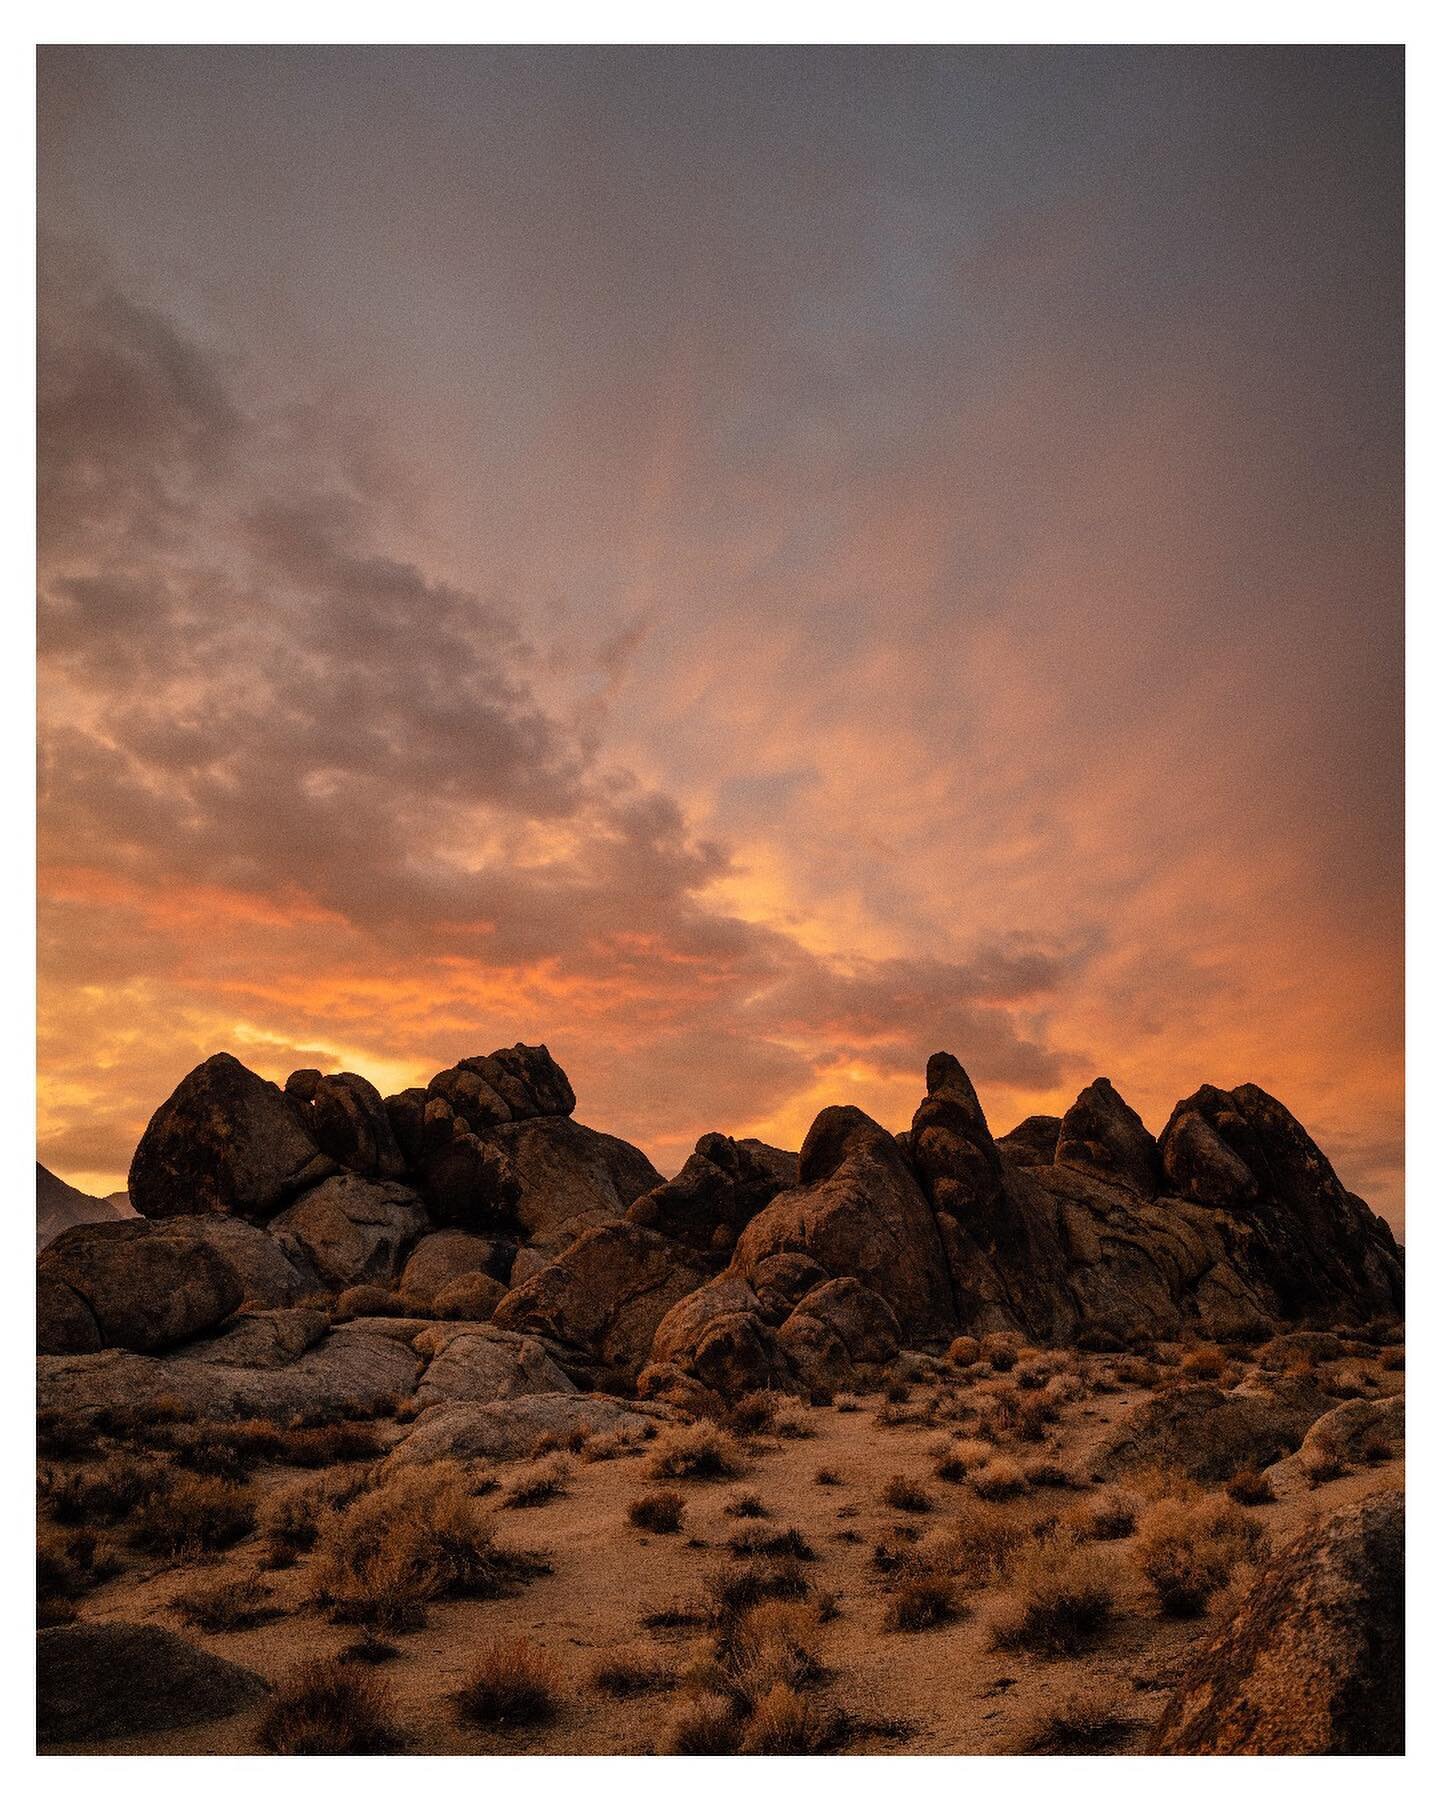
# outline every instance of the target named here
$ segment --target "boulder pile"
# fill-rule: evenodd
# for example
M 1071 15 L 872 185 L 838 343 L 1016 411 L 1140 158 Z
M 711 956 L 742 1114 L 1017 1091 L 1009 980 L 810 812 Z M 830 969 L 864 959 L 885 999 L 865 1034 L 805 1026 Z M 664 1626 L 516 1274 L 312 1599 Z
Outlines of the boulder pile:
M 1202 1088 L 1179 1104 L 1157 1140 L 1107 1080 L 1089 1085 L 1062 1118 L 1033 1117 L 997 1141 L 963 1067 L 949 1054 L 934 1055 L 911 1129 L 896 1136 L 853 1107 L 825 1108 L 797 1154 L 711 1132 L 668 1182 L 636 1147 L 576 1122 L 570 1082 L 544 1046 L 517 1045 L 463 1061 L 389 1098 L 356 1073 L 297 1070 L 281 1089 L 223 1053 L 194 1069 L 153 1116 L 134 1155 L 128 1191 L 137 1216 L 63 1230 L 37 1259 L 41 1407 L 72 1414 L 165 1397 L 218 1418 L 273 1405 L 408 1403 L 426 1445 L 501 1429 L 473 1408 L 519 1404 L 571 1412 L 599 1389 L 642 1411 L 713 1406 L 756 1386 L 830 1390 L 879 1371 L 901 1348 L 943 1350 L 955 1335 L 1015 1331 L 1038 1343 L 1113 1345 L 1193 1331 L 1217 1339 L 1358 1322 L 1402 1310 L 1402 1257 L 1387 1226 L 1341 1184 L 1319 1149 L 1285 1107 L 1257 1087 Z M 1313 1419 L 1296 1404 L 1283 1425 L 1297 1444 Z

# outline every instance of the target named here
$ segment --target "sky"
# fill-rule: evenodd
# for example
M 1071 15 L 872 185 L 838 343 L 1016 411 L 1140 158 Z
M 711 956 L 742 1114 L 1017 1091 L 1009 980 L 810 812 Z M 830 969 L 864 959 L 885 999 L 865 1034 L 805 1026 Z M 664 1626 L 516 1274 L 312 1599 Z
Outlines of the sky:
M 104 48 L 39 53 L 40 1159 L 92 1192 L 119 1188 L 145 1120 L 193 1064 L 223 1048 L 276 1080 L 298 1066 L 359 1069 L 387 1093 L 503 1043 L 546 1042 L 573 1079 L 583 1121 L 639 1143 L 668 1174 L 709 1129 L 795 1146 L 822 1105 L 852 1102 L 899 1130 L 923 1095 L 925 1057 L 948 1048 L 967 1066 L 997 1132 L 1109 1075 L 1154 1131 L 1199 1083 L 1259 1082 L 1296 1112 L 1354 1190 L 1402 1222 L 1403 68 L 1400 51 L 1342 49 Z

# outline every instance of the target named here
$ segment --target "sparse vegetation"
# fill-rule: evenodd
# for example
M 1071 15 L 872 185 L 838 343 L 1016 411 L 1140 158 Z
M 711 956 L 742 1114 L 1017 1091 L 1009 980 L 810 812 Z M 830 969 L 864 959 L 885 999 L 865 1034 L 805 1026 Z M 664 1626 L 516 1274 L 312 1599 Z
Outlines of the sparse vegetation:
M 764 1518 L 769 1516 L 769 1511 L 759 1495 L 752 1490 L 746 1490 L 737 1495 L 724 1509 L 728 1516 L 736 1518 Z
M 992 1619 L 992 1642 L 997 1648 L 1026 1650 L 1048 1656 L 1076 1655 L 1089 1647 L 1111 1621 L 1117 1604 L 1116 1582 L 1109 1563 L 1094 1548 L 1063 1539 L 1034 1544 L 1014 1568 L 1012 1590 Z
M 678 1678 L 674 1670 L 663 1664 L 631 1655 L 617 1653 L 602 1658 L 591 1672 L 591 1686 L 611 1698 L 624 1699 L 668 1690 L 676 1686 Z
M 741 1748 L 746 1754 L 767 1755 L 813 1755 L 823 1749 L 831 1729 L 830 1719 L 813 1700 L 787 1683 L 777 1682 L 756 1702 L 742 1735 Z
M 171 1484 L 152 1494 L 136 1513 L 127 1540 L 132 1547 L 157 1555 L 187 1559 L 225 1548 L 249 1534 L 255 1523 L 254 1506 L 240 1489 L 227 1481 L 184 1471 Z
M 1217 1345 L 1205 1344 L 1194 1347 L 1181 1359 L 1180 1374 L 1189 1380 L 1221 1381 L 1227 1372 L 1227 1359 L 1224 1351 Z
M 882 1497 L 887 1505 L 899 1510 L 911 1513 L 925 1513 L 932 1510 L 933 1502 L 929 1494 L 920 1484 L 905 1476 L 897 1475 L 890 1479 L 883 1490 Z
M 1160 1499 L 1143 1516 L 1133 1550 L 1134 1564 L 1155 1590 L 1162 1612 L 1179 1618 L 1204 1614 L 1213 1598 L 1226 1587 L 1239 1564 L 1255 1560 L 1266 1540 L 1265 1528 L 1229 1499 L 1210 1497 L 1191 1502 L 1175 1499 Z
M 702 1691 L 688 1694 L 678 1700 L 666 1720 L 656 1744 L 657 1753 L 664 1755 L 730 1755 L 739 1748 L 741 1729 L 734 1707 L 718 1694 Z
M 1025 1491 L 1025 1479 L 1019 1464 L 1009 1457 L 996 1457 L 971 1472 L 970 1485 L 980 1498 L 994 1502 L 1003 1502 Z
M 325 1522 L 311 1573 L 312 1591 L 337 1621 L 372 1625 L 392 1632 L 417 1629 L 424 1621 L 427 1602 L 449 1596 L 493 1597 L 508 1592 L 545 1569 L 543 1561 L 535 1556 L 501 1549 L 494 1541 L 491 1523 L 468 1488 L 465 1471 L 453 1463 L 440 1463 L 404 1469 Z
M 1239 1505 L 1252 1506 L 1273 1503 L 1276 1497 L 1268 1476 L 1262 1469 L 1246 1468 L 1237 1472 L 1226 1485 L 1226 1495 Z
M 388 1685 L 370 1668 L 323 1658 L 301 1664 L 282 1679 L 266 1709 L 258 1732 L 261 1747 L 280 1755 L 386 1755 L 401 1749 L 404 1741 L 394 1716 L 394 1702 Z
M 253 1628 L 281 1616 L 284 1610 L 274 1604 L 273 1590 L 252 1575 L 211 1583 L 176 1597 L 171 1604 L 186 1622 L 207 1633 L 234 1632 Z
M 780 1528 L 752 1525 L 734 1533 L 729 1540 L 729 1548 L 734 1556 L 743 1558 L 755 1556 L 790 1557 L 800 1561 L 812 1561 L 817 1558 L 814 1548 L 801 1532 L 794 1528 Z
M 642 1495 L 631 1502 L 628 1509 L 629 1522 L 639 1529 L 662 1534 L 673 1533 L 679 1531 L 686 1503 L 680 1494 L 669 1489 L 656 1493 Z
M 506 1490 L 501 1504 L 508 1508 L 538 1507 L 568 1492 L 573 1466 L 567 1456 L 551 1454 L 517 1476 Z
M 1094 1498 L 1074 1504 L 1063 1516 L 1062 1523 L 1079 1541 L 1095 1540 L 1110 1541 L 1127 1538 L 1133 1535 L 1141 1508 L 1139 1497 L 1123 1489 L 1116 1489 Z
M 1051 1714 L 1042 1726 L 1019 1746 L 1022 1753 L 1034 1755 L 1096 1755 L 1114 1751 L 1134 1733 L 1135 1724 L 1102 1696 L 1083 1693 L 1069 1700 Z
M 648 1473 L 652 1480 L 697 1480 L 734 1478 L 743 1471 L 745 1460 L 740 1444 L 731 1432 L 709 1420 L 702 1419 L 676 1430 L 658 1444 L 652 1453 Z
M 960 1616 L 963 1610 L 958 1585 L 952 1576 L 936 1572 L 912 1574 L 901 1581 L 890 1598 L 884 1619 L 890 1630 L 911 1632 L 928 1630 Z
M 550 1657 L 528 1638 L 510 1637 L 488 1646 L 476 1659 L 454 1699 L 461 1716 L 471 1722 L 500 1727 L 545 1723 L 556 1714 L 560 1686 L 558 1672 Z

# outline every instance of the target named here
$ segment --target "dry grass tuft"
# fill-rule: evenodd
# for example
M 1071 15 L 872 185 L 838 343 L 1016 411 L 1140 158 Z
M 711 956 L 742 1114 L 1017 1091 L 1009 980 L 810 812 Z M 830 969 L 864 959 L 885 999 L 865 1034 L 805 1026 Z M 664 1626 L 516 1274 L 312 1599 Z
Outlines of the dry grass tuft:
M 656 1744 L 657 1753 L 663 1755 L 730 1755 L 739 1748 L 741 1734 L 740 1723 L 731 1704 L 719 1694 L 701 1691 L 687 1695 L 678 1700 L 666 1720 Z
M 540 1506 L 567 1493 L 574 1466 L 566 1455 L 549 1455 L 513 1480 L 500 1504 L 507 1508 L 522 1508 Z
M 263 1748 L 280 1755 L 387 1755 L 401 1749 L 404 1740 L 393 1716 L 393 1700 L 387 1684 L 370 1669 L 323 1658 L 294 1667 L 281 1681 L 269 1703 L 259 1729 L 259 1741 Z
M 1094 1548 L 1059 1539 L 1034 1545 L 1015 1566 L 1012 1591 L 992 1620 L 992 1643 L 996 1648 L 1028 1650 L 1046 1656 L 1075 1655 L 1087 1650 L 1113 1618 L 1117 1600 L 1116 1580 L 1108 1562 Z
M 1097 1755 L 1111 1753 L 1132 1736 L 1136 1728 L 1134 1721 L 1121 1714 L 1112 1703 L 1099 1696 L 1081 1694 L 1072 1698 L 1052 1713 L 1042 1726 L 1019 1746 L 1022 1753 L 1034 1755 Z
M 885 1621 L 889 1630 L 912 1632 L 931 1629 L 961 1616 L 964 1611 L 958 1586 L 953 1577 L 941 1573 L 931 1572 L 912 1575 L 901 1581 L 887 1605 Z
M 137 1512 L 127 1538 L 131 1546 L 156 1555 L 187 1558 L 226 1548 L 247 1535 L 255 1526 L 255 1507 L 237 1486 L 213 1477 L 184 1472 L 169 1486 L 153 1494 Z
M 777 1682 L 756 1702 L 741 1738 L 741 1752 L 756 1755 L 814 1755 L 823 1749 L 830 1736 L 832 1727 L 830 1717 L 810 1698 L 785 1682 Z
M 283 1615 L 283 1608 L 273 1605 L 273 1590 L 252 1575 L 215 1582 L 176 1597 L 170 1604 L 188 1623 L 207 1633 L 234 1632 L 256 1627 Z
M 1023 1492 L 1026 1485 L 1024 1475 L 1018 1463 L 1011 1458 L 998 1456 L 972 1471 L 969 1484 L 980 1498 L 993 1502 L 1003 1502 Z
M 545 1723 L 555 1716 L 559 1691 L 558 1670 L 548 1655 L 528 1638 L 514 1637 L 494 1642 L 479 1655 L 454 1699 L 462 1717 L 472 1722 L 501 1727 Z
M 916 1554 L 925 1567 L 956 1576 L 971 1586 L 983 1586 L 1004 1579 L 1031 1535 L 1027 1527 L 986 1503 L 963 1499 L 943 1528 L 925 1539 Z
M 816 1552 L 807 1538 L 798 1529 L 768 1527 L 761 1525 L 751 1525 L 733 1534 L 727 1543 L 733 1555 L 742 1558 L 755 1556 L 788 1557 L 801 1561 L 816 1561 Z
M 457 1463 L 441 1463 L 403 1469 L 324 1524 L 311 1573 L 312 1592 L 338 1622 L 365 1624 L 396 1631 L 416 1629 L 424 1622 L 426 1602 L 450 1596 L 492 1597 L 511 1592 L 546 1568 L 540 1557 L 501 1549 L 493 1541 L 493 1525 L 469 1490 L 467 1474 Z
M 1218 1345 L 1204 1344 L 1195 1347 L 1182 1358 L 1179 1366 L 1180 1374 L 1187 1379 L 1201 1381 L 1221 1381 L 1226 1374 L 1228 1365 L 1226 1354 Z
M 651 1480 L 694 1480 L 735 1478 L 744 1470 L 745 1460 L 740 1444 L 731 1432 L 709 1420 L 701 1419 L 673 1432 L 656 1446 L 649 1463 L 648 1474 Z
M 1061 1523 L 1079 1541 L 1112 1541 L 1132 1537 L 1142 1505 L 1139 1497 L 1123 1489 L 1116 1489 L 1089 1500 L 1076 1503 L 1064 1513 Z
M 41 1476 L 40 1491 L 54 1519 L 60 1524 L 109 1526 L 126 1521 L 140 1507 L 166 1490 L 174 1480 L 172 1472 L 160 1459 L 121 1453 L 109 1456 L 98 1465 L 64 1474 L 47 1470 Z
M 674 1670 L 663 1664 L 623 1653 L 606 1656 L 591 1671 L 591 1685 L 598 1691 L 612 1698 L 623 1699 L 670 1690 L 677 1685 L 678 1678 Z
M 746 1490 L 739 1494 L 724 1509 L 727 1516 L 738 1518 L 764 1518 L 769 1516 L 769 1510 L 763 1502 L 759 1495 L 752 1490 Z
M 663 1534 L 678 1532 L 680 1527 L 686 1503 L 680 1494 L 669 1489 L 653 1494 L 642 1495 L 631 1502 L 628 1509 L 628 1517 L 631 1524 L 640 1529 Z
M 1276 1498 L 1273 1487 L 1267 1474 L 1260 1469 L 1248 1468 L 1237 1472 L 1226 1485 L 1226 1494 L 1233 1501 L 1244 1506 L 1252 1506 L 1273 1503 Z
M 911 1513 L 926 1513 L 934 1509 L 931 1496 L 920 1484 L 905 1476 L 895 1475 L 887 1483 L 882 1493 L 883 1502 L 895 1509 Z
M 1210 1497 L 1191 1502 L 1173 1499 L 1158 1500 L 1142 1519 L 1133 1552 L 1136 1567 L 1154 1587 L 1162 1611 L 1170 1616 L 1191 1617 L 1203 1614 L 1242 1563 L 1254 1562 L 1267 1542 L 1265 1528 L 1229 1499 Z

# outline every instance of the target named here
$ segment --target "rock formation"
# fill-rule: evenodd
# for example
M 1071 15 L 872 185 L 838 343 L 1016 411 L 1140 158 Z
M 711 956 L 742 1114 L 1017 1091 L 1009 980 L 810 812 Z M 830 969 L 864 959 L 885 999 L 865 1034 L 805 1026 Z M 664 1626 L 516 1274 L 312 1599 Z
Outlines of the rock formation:
M 360 1075 L 299 1070 L 280 1089 L 222 1053 L 190 1073 L 149 1122 L 131 1168 L 135 1220 L 75 1225 L 42 1250 L 38 1264 L 42 1404 L 65 1411 L 168 1395 L 220 1416 L 342 1392 L 415 1400 L 424 1413 L 579 1387 L 710 1406 L 755 1386 L 831 1389 L 883 1368 L 901 1348 L 942 1350 L 956 1333 L 1019 1332 L 1036 1342 L 1122 1343 L 1192 1330 L 1214 1338 L 1358 1321 L 1400 1311 L 1403 1265 L 1388 1228 L 1342 1187 L 1319 1149 L 1282 1105 L 1255 1087 L 1203 1088 L 1176 1108 L 1157 1142 L 1107 1080 L 1093 1081 L 1062 1118 L 1034 1117 L 996 1141 L 966 1071 L 948 1053 L 934 1055 L 910 1130 L 897 1137 L 851 1106 L 824 1109 L 797 1154 L 711 1132 L 668 1182 L 634 1146 L 575 1121 L 572 1085 L 544 1047 L 521 1045 L 462 1060 L 421 1087 L 383 1098 Z M 1174 1428 L 1227 1442 L 1239 1407 L 1278 1421 L 1275 1455 L 1295 1447 L 1317 1414 L 1259 1373 L 1213 1417 Z

